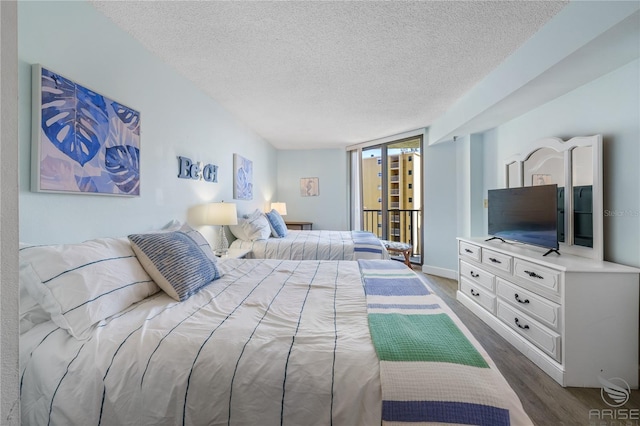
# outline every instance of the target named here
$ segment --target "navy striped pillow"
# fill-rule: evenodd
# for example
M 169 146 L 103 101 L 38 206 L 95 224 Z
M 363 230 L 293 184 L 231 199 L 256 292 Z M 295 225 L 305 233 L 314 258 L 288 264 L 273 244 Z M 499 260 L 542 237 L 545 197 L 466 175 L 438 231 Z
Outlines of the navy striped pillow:
M 285 223 L 283 219 L 279 213 L 275 210 L 271 210 L 270 212 L 266 213 L 268 219 L 274 232 L 273 236 L 281 238 L 287 236 L 287 228 Z
M 207 256 L 196 242 L 188 235 L 179 231 L 174 232 L 141 234 L 133 234 L 128 236 L 133 249 L 141 264 L 154 281 L 171 297 L 179 301 L 183 301 L 202 288 L 221 276 L 215 263 Z
M 216 262 L 217 258 L 208 242 L 202 234 L 187 224 L 183 224 L 177 231 L 181 232 L 187 235 L 194 240 L 194 241 L 202 250 L 208 258 L 214 262 Z

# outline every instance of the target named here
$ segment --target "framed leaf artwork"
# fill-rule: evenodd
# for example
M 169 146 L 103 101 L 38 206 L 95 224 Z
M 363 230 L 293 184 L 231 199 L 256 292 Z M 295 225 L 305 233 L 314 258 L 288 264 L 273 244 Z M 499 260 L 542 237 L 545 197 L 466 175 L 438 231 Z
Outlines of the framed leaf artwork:
M 140 196 L 140 112 L 83 86 L 36 63 L 32 68 L 32 102 L 33 106 L 32 139 L 32 170 L 31 183 L 32 191 L 53 193 L 134 196 Z
M 252 161 L 238 154 L 233 154 L 234 172 L 234 185 L 233 198 L 240 200 L 252 200 L 253 196 L 253 165 Z

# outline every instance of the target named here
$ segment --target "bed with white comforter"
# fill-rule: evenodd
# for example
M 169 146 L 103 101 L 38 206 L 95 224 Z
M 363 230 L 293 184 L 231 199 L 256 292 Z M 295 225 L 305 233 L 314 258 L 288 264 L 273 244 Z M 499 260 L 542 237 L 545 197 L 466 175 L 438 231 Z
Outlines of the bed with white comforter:
M 223 425 L 329 424 L 356 425 L 380 424 L 380 387 L 377 358 L 369 336 L 364 298 L 357 263 L 229 260 L 219 265 L 223 276 L 184 302 L 176 302 L 161 291 L 100 323 L 88 340 L 77 340 L 51 322 L 40 324 L 21 337 L 21 378 L 22 422 L 29 425 L 162 425 Z
M 22 422 L 27 425 L 392 425 L 405 422 L 507 425 L 531 424 L 517 397 L 483 349 L 449 309 L 414 272 L 399 263 L 385 260 L 321 261 L 231 259 L 216 263 L 216 278 L 179 301 L 160 290 L 142 268 L 126 239 L 109 239 L 68 246 L 22 249 L 21 254 L 21 281 L 28 281 L 30 293 L 38 301 L 20 319 L 31 323 L 20 336 L 20 386 Z M 46 306 L 52 319 L 37 318 L 38 304 Z M 180 258 L 176 270 L 194 257 Z
M 370 259 L 388 259 L 389 255 L 385 247 L 375 235 L 369 232 L 361 231 L 334 231 L 326 230 L 306 231 L 288 230 L 285 236 L 280 238 L 272 238 L 250 241 L 237 239 L 233 241 L 230 247 L 251 250 L 246 258 L 271 259 L 310 260 L 347 260 Z

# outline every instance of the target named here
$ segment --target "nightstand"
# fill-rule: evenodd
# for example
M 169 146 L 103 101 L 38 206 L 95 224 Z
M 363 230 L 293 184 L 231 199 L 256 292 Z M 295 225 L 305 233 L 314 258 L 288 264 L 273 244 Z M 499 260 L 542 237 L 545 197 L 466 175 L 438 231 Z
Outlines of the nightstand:
M 217 256 L 219 261 L 223 261 L 229 259 L 240 259 L 245 258 L 247 254 L 251 252 L 251 250 L 249 249 L 239 249 L 232 248 L 230 249 L 229 249 L 227 254 L 223 256 Z
M 289 222 L 285 222 L 286 225 L 288 229 L 293 230 L 312 230 L 312 222 L 298 221 L 293 221 Z

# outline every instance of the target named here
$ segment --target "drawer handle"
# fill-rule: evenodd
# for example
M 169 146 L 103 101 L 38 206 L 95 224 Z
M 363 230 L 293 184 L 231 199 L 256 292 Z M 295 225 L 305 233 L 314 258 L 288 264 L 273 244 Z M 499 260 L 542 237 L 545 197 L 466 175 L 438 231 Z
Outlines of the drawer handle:
M 531 277 L 540 279 L 544 279 L 544 277 L 534 272 L 525 270 L 524 272 L 530 276 Z
M 519 318 L 516 317 L 515 319 L 515 323 L 518 327 L 522 329 L 527 330 L 530 328 L 529 326 L 525 324 L 524 326 L 519 323 Z
M 523 300 L 521 300 L 518 294 L 516 292 L 515 296 L 515 300 L 520 303 L 523 304 L 528 304 L 531 302 L 527 299 Z
M 480 293 L 479 293 L 475 291 L 473 290 L 475 289 L 471 289 L 470 291 L 472 295 L 478 297 L 476 296 L 480 296 Z
M 470 272 L 471 277 L 476 278 L 480 276 L 478 273 L 473 273 L 475 272 L 471 271 Z
M 499 260 L 495 258 L 489 258 L 490 261 L 494 263 L 500 264 L 503 263 Z
M 473 251 L 467 248 L 465 248 L 465 252 L 468 253 L 473 253 Z

